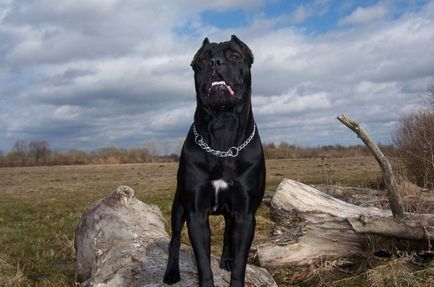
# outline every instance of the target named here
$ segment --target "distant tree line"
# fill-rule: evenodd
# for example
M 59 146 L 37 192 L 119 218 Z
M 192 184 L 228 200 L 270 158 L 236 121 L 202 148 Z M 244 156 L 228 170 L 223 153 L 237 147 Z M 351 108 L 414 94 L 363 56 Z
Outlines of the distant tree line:
M 287 142 L 281 142 L 277 147 L 274 143 L 264 144 L 264 151 L 266 159 L 287 159 L 310 158 L 340 158 L 358 156 L 370 156 L 369 150 L 363 145 L 357 145 L 345 146 L 337 144 L 335 145 L 328 145 L 316 147 L 302 147 L 295 145 L 288 144 Z M 395 149 L 392 145 L 383 145 L 379 145 L 383 152 L 393 157 Z
M 89 152 L 78 150 L 72 150 L 64 152 L 53 151 L 47 141 L 35 141 L 17 140 L 11 149 L 8 153 L 0 152 L 0 166 L 4 167 L 27 166 L 54 165 L 75 165 L 98 164 L 116 164 L 177 161 L 180 155 L 174 153 L 163 155 L 159 155 L 156 151 L 156 145 L 154 141 L 148 142 L 143 148 L 131 148 L 127 149 L 116 146 L 110 146 L 99 148 Z M 364 146 L 360 145 L 350 146 L 332 145 L 316 147 L 302 147 L 282 142 L 277 145 L 273 143 L 264 144 L 264 151 L 267 159 L 284 159 L 333 157 L 338 158 L 354 156 L 368 156 L 369 152 Z M 393 146 L 382 146 L 383 150 L 393 152 Z M 169 150 L 167 147 L 163 149 L 167 154 Z M 164 145 L 168 146 L 167 141 Z
M 72 165 L 105 164 L 143 163 L 154 162 L 173 162 L 179 160 L 179 155 L 174 153 L 161 155 L 156 152 L 156 145 L 153 141 L 147 146 L 139 148 L 123 148 L 116 146 L 109 146 L 96 149 L 89 152 L 80 150 L 71 150 L 64 152 L 53 151 L 47 141 L 35 141 L 17 140 L 8 153 L 0 151 L 0 167 L 40 166 L 49 165 Z M 411 181 L 425 187 L 432 187 L 434 179 L 434 112 L 424 110 L 403 117 L 400 126 L 396 131 L 393 138 L 395 145 L 379 145 L 380 149 L 384 152 L 387 157 L 392 157 L 399 160 L 406 176 Z M 336 158 L 372 156 L 364 145 L 343 146 L 338 144 L 315 147 L 303 147 L 282 142 L 280 144 L 266 143 L 263 146 L 266 159 Z M 170 150 L 165 147 L 165 151 Z
M 127 149 L 116 146 L 110 146 L 99 148 L 89 152 L 78 150 L 71 150 L 64 152 L 59 152 L 51 150 L 48 141 L 35 141 L 17 140 L 11 149 L 8 153 L 0 152 L 0 167 L 6 167 L 29 166 L 54 165 L 75 165 L 98 164 L 112 164 L 135 163 L 174 161 L 178 160 L 178 154 L 170 154 L 162 156 L 157 154 L 154 147 L 132 148 Z

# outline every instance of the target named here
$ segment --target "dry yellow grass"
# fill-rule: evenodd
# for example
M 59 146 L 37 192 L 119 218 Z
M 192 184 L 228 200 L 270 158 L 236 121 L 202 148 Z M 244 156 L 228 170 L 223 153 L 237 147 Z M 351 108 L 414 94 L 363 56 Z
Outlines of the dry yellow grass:
M 73 239 L 75 226 L 81 215 L 93 202 L 108 195 L 120 184 L 130 185 L 136 192 L 137 197 L 146 203 L 158 205 L 162 211 L 168 223 L 172 198 L 175 191 L 177 163 L 148 163 L 144 164 L 33 167 L 13 168 L 0 168 L 0 247 L 0 286 L 71 286 L 74 281 L 74 260 Z M 376 162 L 370 157 L 330 159 L 267 160 L 267 190 L 273 191 L 281 180 L 286 177 L 310 184 L 328 183 L 361 186 L 372 185 L 379 181 L 381 174 Z M 272 229 L 272 223 L 269 218 L 269 213 L 267 207 L 261 207 L 258 213 L 256 241 L 266 238 Z M 221 218 L 212 218 L 211 223 L 213 230 L 213 254 L 220 254 L 223 226 Z M 183 241 L 188 242 L 186 234 Z

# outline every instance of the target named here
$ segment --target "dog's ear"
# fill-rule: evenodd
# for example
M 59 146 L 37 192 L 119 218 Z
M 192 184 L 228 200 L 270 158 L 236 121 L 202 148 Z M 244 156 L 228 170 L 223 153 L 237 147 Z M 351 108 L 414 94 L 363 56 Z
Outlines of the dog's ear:
M 249 47 L 236 36 L 235 35 L 231 35 L 231 40 L 237 43 L 241 48 L 244 53 L 245 53 L 249 60 L 250 65 L 253 64 L 254 60 L 254 57 Z
M 198 56 L 200 54 L 204 46 L 208 45 L 210 43 L 208 38 L 206 37 L 203 41 L 202 46 L 196 53 L 193 58 L 192 62 L 191 63 L 191 67 L 195 68 L 194 67 Z
M 208 38 L 206 37 L 203 41 L 202 47 L 203 47 L 208 44 L 210 43 Z

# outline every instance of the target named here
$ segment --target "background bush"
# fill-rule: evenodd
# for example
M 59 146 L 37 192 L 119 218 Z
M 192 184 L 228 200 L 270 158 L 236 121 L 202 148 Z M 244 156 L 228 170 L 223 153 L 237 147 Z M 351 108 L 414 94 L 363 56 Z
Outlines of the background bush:
M 419 110 L 402 116 L 398 127 L 393 136 L 393 140 L 397 150 L 397 154 L 404 167 L 405 174 L 407 178 L 420 186 L 428 188 L 434 187 L 434 84 L 432 84 L 427 93 L 428 96 Z

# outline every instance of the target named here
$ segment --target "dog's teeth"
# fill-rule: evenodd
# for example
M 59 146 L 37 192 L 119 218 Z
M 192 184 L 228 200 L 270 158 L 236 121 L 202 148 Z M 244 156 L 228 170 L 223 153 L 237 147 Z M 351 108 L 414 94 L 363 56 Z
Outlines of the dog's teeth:
M 223 81 L 217 81 L 219 82 L 216 81 L 211 83 L 213 84 L 211 85 L 212 87 L 216 85 L 225 85 L 227 84 Z
M 234 92 L 230 86 L 226 85 L 227 88 L 232 96 L 234 95 Z
M 225 85 L 228 90 L 232 96 L 236 93 L 232 90 L 231 86 L 227 85 L 225 81 L 214 81 L 213 83 L 212 81 L 211 87 L 209 89 L 210 92 L 211 88 L 217 85 Z

